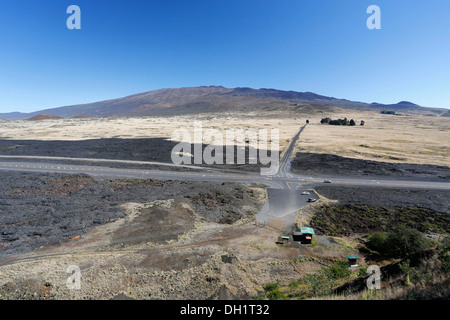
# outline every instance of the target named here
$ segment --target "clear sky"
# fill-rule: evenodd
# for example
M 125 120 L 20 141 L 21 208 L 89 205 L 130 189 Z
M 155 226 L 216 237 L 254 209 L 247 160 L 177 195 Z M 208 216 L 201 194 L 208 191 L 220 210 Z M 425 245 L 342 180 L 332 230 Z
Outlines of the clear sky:
M 450 108 L 450 1 L 438 0 L 417 1 L 405 0 L 254 0 L 128 0 L 0 0 L 0 112 L 20 111 L 27 112 L 53 107 L 99 101 L 157 89 L 209 85 L 220 85 L 230 87 L 274 88 L 284 90 L 309 91 L 324 95 L 364 102 L 394 103 L 406 100 L 425 106 Z M 73 4 L 81 7 L 81 30 L 70 30 L 66 27 L 67 7 Z M 381 30 L 370 30 L 366 27 L 367 7 L 374 4 L 381 8 Z

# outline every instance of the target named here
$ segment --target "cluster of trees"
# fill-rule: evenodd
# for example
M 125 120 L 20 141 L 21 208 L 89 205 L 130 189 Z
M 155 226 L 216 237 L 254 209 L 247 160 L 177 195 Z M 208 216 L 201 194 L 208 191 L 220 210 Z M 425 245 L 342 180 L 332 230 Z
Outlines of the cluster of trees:
M 387 110 L 383 110 L 379 112 L 382 114 L 386 114 L 397 115 L 401 115 L 399 114 L 398 114 L 394 111 Z
M 369 238 L 366 244 L 368 248 L 377 252 L 383 257 L 392 258 L 401 258 L 411 254 L 413 254 L 427 248 L 432 244 L 423 236 L 421 232 L 407 227 L 403 225 L 398 225 L 390 233 L 377 232 L 372 234 Z
M 340 125 L 352 126 L 356 125 L 356 122 L 352 119 L 348 120 L 347 118 L 334 120 L 330 118 L 326 117 L 327 118 L 322 118 L 320 122 L 321 124 Z M 361 119 L 360 125 L 362 126 L 366 123 L 362 120 Z

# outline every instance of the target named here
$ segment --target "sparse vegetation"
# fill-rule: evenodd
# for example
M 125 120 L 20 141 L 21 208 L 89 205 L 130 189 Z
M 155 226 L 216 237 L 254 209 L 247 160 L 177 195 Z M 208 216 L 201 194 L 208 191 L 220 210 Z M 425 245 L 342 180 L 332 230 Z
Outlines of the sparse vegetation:
M 325 117 L 327 118 L 322 118 L 320 122 L 322 124 L 336 125 L 349 126 L 355 126 L 356 124 L 356 122 L 352 119 L 348 120 L 347 118 L 342 119 L 332 120 L 331 118 Z
M 400 225 L 417 230 L 421 232 L 450 233 L 450 216 L 445 213 L 436 212 L 430 209 L 401 207 L 387 208 L 377 206 L 359 205 L 348 205 L 325 205 L 321 206 L 311 221 L 311 226 L 317 231 L 330 236 L 347 236 L 355 233 L 386 232 L 392 231 L 396 226 Z M 378 235 L 379 239 L 375 239 L 381 241 L 382 235 Z
M 323 297 L 331 295 L 334 289 L 349 279 L 352 275 L 356 277 L 358 272 L 350 270 L 347 261 L 340 260 L 328 267 L 321 268 L 318 272 L 310 273 L 299 279 L 291 282 L 286 286 L 280 286 L 280 282 L 270 283 L 264 286 L 264 295 L 266 299 L 306 299 L 310 297 Z
M 403 225 L 398 225 L 390 232 L 386 234 L 380 233 L 379 232 L 371 235 L 366 243 L 366 245 L 369 249 L 377 251 L 382 257 L 400 258 L 416 253 L 432 245 L 431 242 L 423 237 L 422 233 L 416 230 L 408 228 Z
M 388 110 L 383 110 L 379 112 L 381 113 L 379 114 L 383 114 L 396 115 L 401 115 L 395 112 L 396 111 Z

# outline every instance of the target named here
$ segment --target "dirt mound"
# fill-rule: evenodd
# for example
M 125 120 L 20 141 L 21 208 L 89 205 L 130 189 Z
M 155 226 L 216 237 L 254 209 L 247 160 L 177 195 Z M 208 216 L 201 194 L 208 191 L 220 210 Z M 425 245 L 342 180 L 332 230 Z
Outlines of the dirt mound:
M 56 120 L 63 119 L 65 118 L 57 116 L 45 114 L 41 114 L 25 119 L 28 121 L 32 121 L 49 120 Z
M 128 221 L 127 224 L 115 231 L 112 239 L 112 243 L 119 243 L 136 244 L 142 242 L 163 243 L 171 240 L 175 240 L 184 233 L 188 232 L 194 228 L 195 220 L 194 211 L 179 201 L 169 201 L 158 201 L 144 205 L 137 209 L 137 214 Z

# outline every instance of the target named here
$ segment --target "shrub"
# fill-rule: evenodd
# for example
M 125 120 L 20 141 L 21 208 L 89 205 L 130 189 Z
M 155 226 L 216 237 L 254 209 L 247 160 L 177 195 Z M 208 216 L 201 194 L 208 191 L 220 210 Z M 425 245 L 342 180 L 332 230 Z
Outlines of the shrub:
M 389 244 L 389 248 L 388 252 L 391 256 L 396 257 L 401 257 L 418 252 L 428 247 L 429 243 L 422 235 L 418 230 L 410 229 L 402 225 L 398 225 L 400 226 L 395 227 L 393 231 L 389 233 L 387 239 Z
M 277 281 L 278 282 L 266 284 L 264 287 L 264 291 L 267 292 L 269 292 L 275 290 L 279 288 L 279 282 Z
M 372 250 L 376 251 L 380 253 L 386 252 L 387 246 L 387 238 L 384 233 L 380 232 L 376 232 L 371 235 L 366 243 L 367 247 Z
M 324 272 L 327 277 L 334 280 L 345 278 L 349 277 L 351 275 L 351 271 L 349 268 L 348 262 L 346 261 L 340 260 L 342 261 L 339 261 L 334 265 L 330 267 L 324 269 Z
M 382 256 L 396 258 L 400 258 L 420 251 L 430 246 L 430 242 L 424 238 L 420 232 L 416 230 L 408 228 L 403 225 L 399 225 L 394 228 L 392 232 L 385 234 L 378 232 L 371 235 L 366 244 L 369 249 L 376 251 Z
M 304 277 L 304 280 L 311 288 L 314 296 L 325 296 L 330 294 L 332 290 L 332 287 L 334 283 L 334 281 L 323 274 L 319 273 L 313 273 L 315 274 L 310 274 Z
M 286 295 L 279 291 L 281 290 L 278 289 L 276 289 L 271 291 L 267 294 L 267 298 L 271 300 L 286 300 L 289 298 Z

